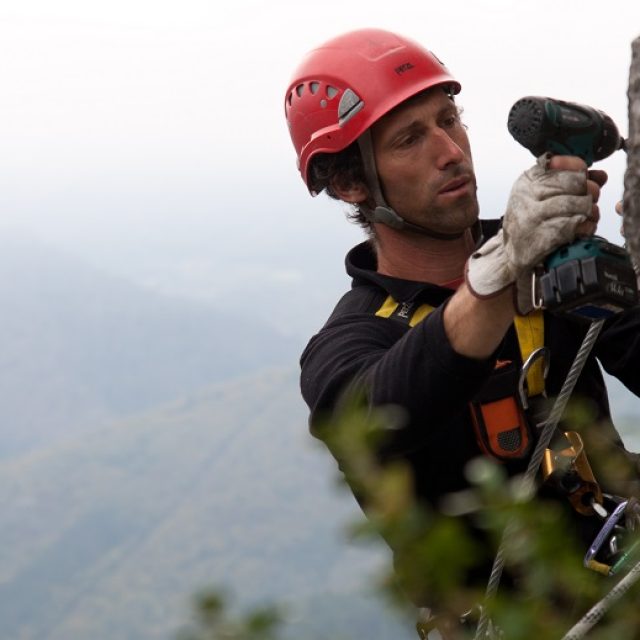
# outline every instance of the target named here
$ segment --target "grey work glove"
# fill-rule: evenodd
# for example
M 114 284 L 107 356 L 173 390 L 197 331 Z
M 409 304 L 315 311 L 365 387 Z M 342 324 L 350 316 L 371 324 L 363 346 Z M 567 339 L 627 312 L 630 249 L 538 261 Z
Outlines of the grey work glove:
M 478 298 L 488 298 L 497 295 L 517 281 L 523 285 L 530 281 L 532 269 L 556 248 L 573 240 L 576 234 L 576 228 L 591 215 L 593 201 L 587 190 L 587 172 L 547 169 L 549 156 L 545 154 L 538 159 L 537 164 L 523 173 L 514 183 L 503 219 L 502 228 L 497 235 L 491 238 L 468 259 L 466 270 L 466 281 L 472 293 Z

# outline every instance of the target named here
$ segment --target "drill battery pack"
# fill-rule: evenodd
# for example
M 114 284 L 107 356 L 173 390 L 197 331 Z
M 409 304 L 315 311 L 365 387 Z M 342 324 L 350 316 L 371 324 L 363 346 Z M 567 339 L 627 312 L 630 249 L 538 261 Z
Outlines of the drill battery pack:
M 622 248 L 609 242 L 598 236 L 593 236 L 559 248 L 545 263 L 546 272 L 539 278 L 539 291 L 543 305 L 547 310 L 589 320 L 606 318 L 638 304 L 638 294 L 637 279 L 628 253 Z

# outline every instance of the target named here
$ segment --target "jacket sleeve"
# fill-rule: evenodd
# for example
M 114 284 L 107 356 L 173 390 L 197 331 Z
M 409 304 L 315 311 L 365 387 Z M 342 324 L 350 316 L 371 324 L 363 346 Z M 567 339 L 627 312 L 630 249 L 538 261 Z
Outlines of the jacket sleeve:
M 450 420 L 454 413 L 466 409 L 466 403 L 478 390 L 494 368 L 494 359 L 482 360 L 471 359 L 454 352 L 443 329 L 443 304 L 412 329 L 399 322 L 366 314 L 353 314 L 344 316 L 330 323 L 311 340 L 301 359 L 302 370 L 301 385 L 303 396 L 312 411 L 312 424 L 334 410 L 347 389 L 362 388 L 371 406 L 399 405 L 408 412 L 407 429 L 414 429 L 411 438 L 420 440 L 428 436 L 429 425 L 439 425 Z M 404 433 L 403 441 L 410 434 Z M 417 422 L 421 427 L 418 433 Z

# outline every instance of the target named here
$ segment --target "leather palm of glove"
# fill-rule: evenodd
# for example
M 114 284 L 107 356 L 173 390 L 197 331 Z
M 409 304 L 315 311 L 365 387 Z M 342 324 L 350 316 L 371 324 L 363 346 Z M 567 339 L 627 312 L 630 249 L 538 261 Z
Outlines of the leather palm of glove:
M 530 270 L 519 277 L 515 283 L 515 292 L 514 299 L 516 310 L 519 315 L 528 315 L 534 308 L 534 299 L 539 299 L 540 295 L 534 296 L 534 279 L 533 270 Z
M 531 276 L 533 269 L 558 247 L 572 241 L 576 234 L 576 228 L 590 216 L 593 202 L 591 195 L 587 194 L 587 172 L 548 169 L 549 154 L 539 157 L 536 164 L 521 175 L 514 183 L 503 219 L 502 229 L 475 252 L 468 260 L 466 270 L 466 280 L 470 290 L 477 298 L 489 298 L 497 295 L 516 282 L 517 312 L 526 314 L 532 309 Z

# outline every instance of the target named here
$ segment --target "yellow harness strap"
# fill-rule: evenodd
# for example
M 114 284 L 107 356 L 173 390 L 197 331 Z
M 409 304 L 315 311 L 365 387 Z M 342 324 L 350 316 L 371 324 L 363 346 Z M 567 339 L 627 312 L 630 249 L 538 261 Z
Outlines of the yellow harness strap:
M 544 318 L 542 310 L 536 310 L 526 316 L 515 315 L 514 322 L 518 338 L 523 364 L 531 354 L 536 350 L 544 346 Z M 533 363 L 528 372 L 527 377 L 527 387 L 529 396 L 535 396 L 543 393 L 545 388 L 544 371 L 545 364 L 543 359 L 538 359 Z
M 422 304 L 414 310 L 414 303 L 398 303 L 393 297 L 389 295 L 375 314 L 377 317 L 390 318 L 393 316 L 405 322 L 411 327 L 415 326 L 434 310 L 434 307 L 427 304 Z
M 544 319 L 542 310 L 537 310 L 526 316 L 515 315 L 514 322 L 523 363 L 537 349 L 544 346 Z M 422 304 L 414 310 L 414 303 L 398 303 L 393 297 L 389 295 L 375 314 L 379 317 L 388 318 L 394 317 L 404 321 L 412 328 L 419 323 L 433 311 L 434 307 L 427 304 Z M 539 395 L 544 392 L 544 363 L 540 358 L 531 366 L 527 375 L 527 387 L 529 396 Z

